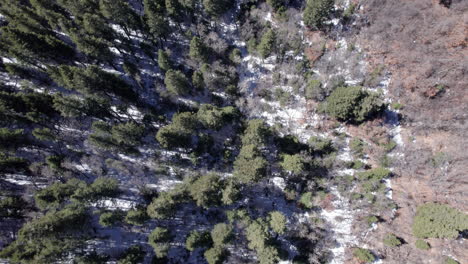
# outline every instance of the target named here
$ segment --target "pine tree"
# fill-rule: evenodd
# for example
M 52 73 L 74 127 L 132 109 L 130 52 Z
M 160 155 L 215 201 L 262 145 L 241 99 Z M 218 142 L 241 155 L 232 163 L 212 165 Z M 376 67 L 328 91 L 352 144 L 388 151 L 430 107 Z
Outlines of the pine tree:
M 203 5 L 205 9 L 206 12 L 210 15 L 216 18 L 220 17 L 221 16 L 233 6 L 234 1 L 228 0 L 203 0 Z
M 166 71 L 170 70 L 172 68 L 172 64 L 168 55 L 167 52 L 162 49 L 159 49 L 158 52 L 158 66 L 159 66 L 161 70 Z
M 275 49 L 276 36 L 274 30 L 270 29 L 262 36 L 261 41 L 257 48 L 257 49 L 263 59 L 271 55 Z
M 304 11 L 304 22 L 306 26 L 314 28 L 320 28 L 325 20 L 329 17 L 334 5 L 334 0 L 307 0 L 306 7 Z
M 137 13 L 132 8 L 127 1 L 121 0 L 100 0 L 99 3 L 100 10 L 103 16 L 108 19 L 122 26 L 127 35 L 130 35 L 130 30 L 136 30 L 141 28 L 141 20 Z
M 203 62 L 201 63 L 206 62 L 207 59 L 206 48 L 204 44 L 200 38 L 198 37 L 193 37 L 190 43 L 190 50 L 189 52 L 190 58 L 196 61 Z
M 222 183 L 219 177 L 215 174 L 208 174 L 202 176 L 197 179 L 191 184 L 189 188 L 189 192 L 192 197 L 195 201 L 197 205 L 206 208 L 213 206 L 220 205 L 221 195 L 220 189 L 222 188 Z
M 168 70 L 166 73 L 164 82 L 165 82 L 167 90 L 171 93 L 175 95 L 186 95 L 190 93 L 190 85 L 187 79 L 183 73 L 181 71 L 177 70 Z
M 146 23 L 149 28 L 150 32 L 154 37 L 159 38 L 165 38 L 169 31 L 169 25 L 165 17 L 166 16 L 165 11 L 165 0 L 144 0 L 144 11 Z

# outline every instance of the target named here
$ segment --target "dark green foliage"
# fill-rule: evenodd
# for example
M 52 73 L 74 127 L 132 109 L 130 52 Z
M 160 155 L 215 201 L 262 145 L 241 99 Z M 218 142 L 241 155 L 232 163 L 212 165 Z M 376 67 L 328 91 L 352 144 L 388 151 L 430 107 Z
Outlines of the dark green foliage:
M 197 248 L 206 248 L 211 246 L 212 245 L 212 241 L 211 236 L 209 232 L 200 232 L 195 230 L 190 232 L 190 233 L 187 237 L 185 244 L 186 245 L 186 249 L 190 251 L 194 251 Z
M 417 248 L 423 250 L 429 250 L 431 248 L 429 243 L 421 239 L 417 239 L 415 242 L 416 249 Z
M 363 154 L 365 143 L 361 139 L 357 138 L 353 138 L 350 142 L 350 148 L 354 154 L 356 154 L 360 156 Z
M 109 19 L 122 26 L 127 35 L 130 29 L 136 30 L 141 27 L 141 21 L 139 15 L 135 12 L 127 1 L 123 0 L 99 0 L 99 7 L 102 14 L 105 18 Z
M 117 210 L 113 211 L 107 211 L 100 214 L 99 220 L 99 224 L 104 227 L 111 227 L 122 221 L 124 217 L 124 212 L 123 212 L 120 210 Z
M 6 197 L 2 197 L 0 200 L 0 217 L 5 218 L 18 218 L 22 217 L 24 213 L 28 206 L 27 202 L 21 197 L 19 196 L 10 196 Z
M 43 210 L 55 208 L 59 207 L 66 201 L 76 192 L 78 188 L 82 188 L 86 186 L 86 183 L 76 179 L 72 179 L 65 183 L 55 183 L 45 188 L 40 190 L 36 193 L 34 197 L 35 201 L 37 207 Z
M 300 152 L 300 151 L 307 150 L 307 145 L 301 143 L 297 137 L 292 135 L 285 135 L 287 136 L 276 138 L 276 139 L 278 146 L 278 147 L 282 153 L 283 152 L 287 154 L 296 154 Z
M 124 219 L 125 223 L 132 225 L 141 226 L 148 220 L 149 220 L 149 217 L 146 211 L 146 208 L 142 208 L 138 207 L 136 209 L 132 209 L 128 211 Z
M 197 113 L 197 117 L 199 122 L 205 126 L 206 128 L 215 129 L 217 130 L 221 128 L 228 122 L 233 120 L 238 117 L 239 113 L 235 107 L 229 106 L 222 108 L 207 104 L 202 104 L 200 108 Z
M 393 234 L 388 234 L 384 237 L 383 241 L 384 245 L 391 247 L 397 247 L 401 245 L 402 243 L 400 239 L 396 236 Z
M 266 160 L 261 154 L 255 145 L 246 145 L 242 147 L 239 155 L 236 159 L 234 163 L 234 176 L 240 181 L 244 183 L 255 182 L 266 176 L 266 170 L 268 164 Z
M 53 170 L 55 171 L 59 171 L 63 170 L 63 167 L 61 165 L 62 162 L 64 158 L 63 156 L 54 155 L 46 157 L 46 161 L 47 165 Z
M 274 52 L 275 48 L 276 36 L 275 32 L 271 29 L 269 29 L 262 37 L 257 49 L 259 53 L 262 58 L 266 58 L 272 54 Z
M 275 232 L 279 234 L 284 234 L 284 233 L 286 229 L 286 223 L 287 221 L 285 215 L 278 211 L 274 211 L 269 214 L 269 225 L 271 229 Z
M 197 179 L 188 187 L 190 195 L 193 198 L 197 205 L 206 208 L 213 206 L 219 205 L 221 200 L 222 183 L 218 175 L 214 174 L 207 174 L 202 176 Z
M 170 60 L 169 56 L 165 50 L 159 49 L 158 52 L 158 65 L 162 71 L 167 71 L 171 69 L 172 69 L 172 63 Z
M 92 184 L 85 186 L 87 187 L 78 188 L 71 198 L 77 201 L 88 202 L 88 203 L 95 202 L 99 200 L 104 197 L 110 198 L 117 197 L 120 193 L 119 184 L 117 180 L 115 179 L 103 177 L 98 177 Z
M 143 261 L 146 254 L 142 247 L 139 245 L 134 245 L 125 250 L 119 258 L 117 263 L 120 264 L 131 264 L 140 263 Z
M 141 141 L 145 131 L 144 127 L 135 123 L 136 122 L 128 122 L 124 123 L 121 123 L 117 125 L 113 126 L 111 131 L 112 137 L 117 143 L 129 146 L 137 146 Z
M 157 227 L 152 232 L 149 236 L 148 238 L 148 242 L 153 248 L 157 257 L 161 258 L 166 256 L 169 249 L 169 244 L 168 244 L 172 238 L 172 235 L 171 235 L 169 230 L 165 228 Z
M 97 66 L 93 65 L 83 68 L 71 66 L 63 66 L 48 69 L 52 78 L 60 85 L 72 90 L 78 91 L 86 95 L 95 95 L 96 93 L 104 96 L 108 96 L 112 94 L 118 95 L 123 99 L 132 101 L 136 99 L 136 95 L 128 84 L 117 75 L 103 70 Z
M 365 219 L 367 219 L 367 224 L 368 222 L 369 226 L 373 226 L 372 225 L 379 222 L 379 218 L 377 216 L 373 215 L 371 216 L 369 216 Z
M 319 154 L 326 154 L 330 153 L 334 151 L 333 142 L 329 139 L 318 137 L 311 137 L 308 142 L 310 146 L 313 151 Z
M 257 220 L 251 222 L 249 226 L 247 227 L 246 232 L 246 236 L 249 243 L 248 245 L 250 249 L 256 250 L 260 250 L 264 248 L 265 246 L 266 240 L 269 239 L 268 227 L 266 223 L 261 219 L 257 219 Z
M 130 122 L 122 123 L 112 126 L 106 123 L 101 121 L 97 121 L 92 123 L 92 129 L 93 133 L 89 135 L 89 140 L 91 143 L 99 148 L 106 150 L 118 150 L 130 151 L 133 147 L 137 147 L 141 142 L 144 135 L 145 129 L 143 126 L 139 125 L 134 122 Z
M 374 261 L 375 259 L 374 255 L 367 249 L 361 248 L 355 248 L 353 251 L 353 256 L 363 263 L 370 263 Z
M 271 6 L 271 8 L 275 11 L 276 11 L 280 8 L 283 7 L 284 3 L 284 1 L 282 0 L 268 0 L 266 1 L 269 6 Z
M 309 27 L 316 28 L 320 28 L 325 20 L 328 18 L 333 8 L 334 0 L 307 0 L 306 7 L 304 11 L 303 17 L 305 25 Z
M 203 73 L 199 71 L 195 71 L 192 76 L 192 83 L 195 88 L 200 91 L 204 89 L 205 85 Z
M 39 140 L 44 141 L 55 141 L 56 139 L 56 138 L 53 132 L 48 128 L 35 128 L 32 132 L 33 136 Z
M 64 117 L 78 117 L 85 116 L 106 117 L 110 116 L 109 111 L 110 106 L 109 104 L 109 100 L 101 97 L 93 96 L 85 96 L 84 100 L 80 100 L 77 96 L 63 96 L 59 94 L 55 94 L 53 101 L 53 105 L 54 109 L 58 111 Z
M 222 247 L 230 241 L 233 237 L 233 228 L 231 225 L 223 223 L 219 223 L 214 226 L 211 232 L 211 237 L 215 247 L 218 246 Z
M 23 129 L 16 129 L 0 128 L 0 149 L 7 149 L 14 148 L 18 146 L 22 143 L 24 142 L 25 138 Z
M 145 20 L 150 32 L 154 37 L 158 38 L 162 38 L 166 36 L 169 32 L 170 28 L 167 19 L 166 21 L 165 8 L 165 1 L 159 0 L 143 0 L 144 8 Z
M 218 17 L 222 16 L 225 12 L 231 8 L 234 3 L 233 1 L 227 0 L 203 0 L 203 5 L 207 13 L 214 17 Z
M 6 258 L 15 263 L 54 263 L 68 255 L 69 251 L 73 250 L 80 245 L 83 233 L 86 229 L 88 215 L 86 209 L 79 205 L 71 205 L 59 211 L 52 211 L 40 218 L 31 221 L 25 224 L 19 231 L 16 240 L 6 247 L 0 253 L 0 258 Z
M 270 133 L 269 129 L 263 120 L 259 119 L 254 119 L 249 121 L 246 129 L 242 137 L 242 144 L 245 145 L 249 145 L 254 144 L 252 145 L 260 146 L 266 143 L 267 138 Z
M 180 96 L 187 95 L 190 93 L 190 84 L 187 79 L 186 77 L 181 71 L 177 70 L 171 70 L 173 69 L 166 71 L 165 79 L 164 81 L 167 89 L 171 94 Z
M 157 132 L 156 138 L 161 145 L 165 148 L 169 149 L 173 149 L 179 147 L 185 148 L 190 146 L 192 141 L 191 139 L 191 135 L 190 134 L 183 131 L 181 131 L 174 126 L 170 125 L 163 127 Z
M 232 204 L 239 199 L 241 195 L 239 187 L 234 181 L 229 181 L 225 186 L 223 190 L 222 191 L 222 195 L 221 199 L 224 205 L 230 205 Z
M 167 192 L 162 192 L 159 197 L 155 198 L 147 208 L 147 212 L 148 214 L 151 218 L 162 219 L 167 218 L 171 216 L 175 213 L 177 202 L 175 198 L 173 195 Z
M 307 85 L 305 89 L 305 98 L 308 99 L 312 99 L 317 101 L 321 101 L 325 99 L 326 96 L 328 96 L 328 94 L 325 94 L 323 88 L 322 90 L 322 85 L 320 81 L 318 80 L 310 80 Z
M 307 208 L 312 208 L 313 206 L 313 196 L 311 192 L 307 192 L 302 194 L 299 201 L 300 203 L 301 204 Z
M 32 29 L 26 30 L 19 28 L 13 23 L 1 29 L 0 40 L 2 44 L 4 51 L 9 55 L 16 58 L 21 61 L 36 64 L 36 60 L 53 61 L 63 62 L 65 59 L 74 57 L 74 50 L 59 39 L 50 31 L 36 32 Z
M 29 120 L 33 122 L 41 121 L 47 117 L 53 116 L 56 112 L 53 107 L 52 104 L 53 97 L 49 95 L 45 94 L 37 93 L 15 93 L 15 94 L 1 91 L 0 94 L 0 117 L 11 118 L 17 121 L 23 119 Z
M 355 87 L 339 87 L 333 91 L 322 106 L 325 111 L 333 117 L 341 121 L 347 121 L 359 123 L 370 119 L 380 113 L 384 108 L 383 102 L 379 99 L 377 94 L 368 92 L 362 89 L 362 87 L 357 86 Z
M 161 128 L 157 133 L 156 138 L 159 142 L 164 148 L 172 149 L 178 147 L 186 148 L 190 146 L 192 139 L 192 135 L 195 131 L 198 125 L 198 122 L 195 115 L 190 112 L 184 112 L 173 115 L 172 124 L 166 126 Z
M 259 264 L 274 264 L 278 263 L 280 259 L 278 250 L 273 246 L 266 246 L 266 247 L 261 250 L 260 249 L 257 253 L 257 256 L 259 260 Z
M 190 58 L 194 60 L 202 63 L 207 61 L 208 56 L 207 52 L 207 48 L 199 37 L 193 37 L 190 43 L 190 50 L 189 52 Z
M 305 165 L 303 161 L 303 158 L 298 154 L 293 155 L 289 155 L 285 154 L 287 155 L 283 155 L 283 160 L 280 165 L 283 169 L 284 170 L 295 174 L 299 174 L 303 173 L 305 169 Z
M 391 171 L 389 169 L 383 168 L 376 168 L 374 169 L 358 173 L 358 178 L 361 180 L 377 180 L 379 181 L 385 178 L 387 178 L 391 175 Z
M 414 235 L 419 238 L 445 238 L 454 239 L 458 237 L 460 231 L 467 230 L 468 228 L 468 215 L 446 205 L 434 203 L 427 203 L 418 207 L 416 214 L 414 218 L 412 227 Z
M 25 170 L 29 162 L 25 159 L 17 157 L 11 157 L 0 152 L 0 172 L 16 172 L 20 170 Z
M 76 264 L 101 264 L 106 263 L 109 261 L 110 257 L 107 255 L 99 255 L 94 251 L 90 253 L 85 255 L 85 256 L 80 257 L 75 260 Z
M 209 249 L 205 251 L 204 255 L 206 260 L 208 263 L 209 264 L 220 264 L 224 262 L 224 260 L 228 257 L 228 253 L 230 253 L 222 247 L 218 246 L 216 246 L 214 247 Z

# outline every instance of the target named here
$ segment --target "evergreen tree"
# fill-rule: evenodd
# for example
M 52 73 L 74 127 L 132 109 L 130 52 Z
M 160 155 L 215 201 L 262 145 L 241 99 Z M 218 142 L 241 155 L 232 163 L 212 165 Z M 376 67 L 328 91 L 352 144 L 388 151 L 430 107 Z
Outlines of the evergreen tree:
M 203 78 L 203 73 L 199 71 L 194 71 L 193 75 L 192 76 L 192 83 L 194 87 L 198 90 L 202 91 L 205 87 L 204 76 Z
M 227 11 L 231 8 L 234 2 L 229 0 L 203 0 L 203 5 L 205 9 L 206 12 L 210 15 L 216 18 L 220 17 L 221 16 Z
M 272 54 L 275 49 L 276 36 L 274 31 L 270 28 L 262 37 L 260 43 L 257 48 L 257 49 L 260 54 L 262 58 L 266 58 Z
M 125 122 L 127 123 L 123 123 L 113 126 L 111 131 L 112 137 L 117 143 L 130 146 L 137 146 L 141 141 L 145 131 L 144 127 L 135 123 L 136 122 Z
M 222 183 L 219 177 L 215 174 L 208 174 L 202 176 L 197 179 L 190 185 L 189 190 L 190 194 L 195 201 L 197 205 L 206 208 L 220 204 Z
M 188 236 L 187 236 L 185 244 L 186 245 L 186 249 L 190 251 L 194 251 L 197 248 L 210 247 L 212 244 L 212 240 L 209 232 L 201 232 L 194 230 L 193 231 L 192 230 Z
M 147 208 L 147 212 L 150 217 L 153 218 L 158 219 L 162 219 L 167 218 L 171 216 L 175 213 L 176 206 L 177 204 L 174 198 L 171 194 L 167 192 L 162 192 L 159 197 L 155 198 Z
M 211 232 L 211 237 L 213 242 L 215 246 L 220 246 L 222 247 L 226 244 L 232 239 L 233 235 L 233 230 L 232 226 L 229 225 L 224 223 L 219 223 L 214 226 Z
M 240 191 L 238 185 L 233 181 L 229 181 L 225 186 L 223 190 L 222 191 L 222 200 L 223 204 L 227 205 L 231 205 L 232 204 L 239 199 L 240 195 Z
M 208 263 L 209 264 L 220 264 L 224 262 L 224 261 L 227 257 L 229 252 L 222 247 L 218 246 L 213 247 L 205 251 L 204 255 L 206 260 Z
M 202 63 L 207 61 L 207 49 L 203 42 L 200 38 L 195 36 L 190 42 L 190 48 L 189 52 L 190 58 L 196 61 L 198 61 Z
M 169 249 L 169 245 L 168 243 L 172 238 L 172 237 L 168 229 L 159 227 L 156 227 L 149 236 L 148 239 L 148 243 L 152 246 L 155 251 L 157 258 L 161 258 L 166 256 Z
M 144 7 L 144 11 L 146 23 L 152 35 L 157 38 L 165 38 L 169 31 L 169 26 L 168 22 L 165 17 L 166 16 L 165 11 L 165 0 L 143 0 Z
M 141 226 L 148 220 L 149 220 L 149 217 L 145 209 L 146 208 L 142 208 L 138 207 L 134 209 L 128 211 L 124 219 L 125 223 L 132 225 Z
M 305 25 L 309 27 L 316 28 L 320 28 L 325 20 L 329 17 L 334 5 L 334 0 L 307 0 L 306 7 L 304 11 L 303 17 Z
M 281 7 L 284 5 L 284 0 L 268 0 L 266 1 L 269 6 L 271 6 L 271 7 L 275 12 Z
M 99 3 L 100 10 L 103 16 L 108 19 L 122 26 L 127 35 L 130 35 L 130 31 L 131 29 L 135 30 L 141 28 L 140 22 L 140 18 L 127 1 L 121 0 L 100 0 Z
M 286 171 L 291 172 L 295 174 L 300 174 L 304 171 L 305 167 L 302 158 L 299 154 L 291 155 L 287 155 L 287 154 L 283 156 L 283 161 L 281 164 L 282 168 Z
M 136 95 L 128 84 L 117 75 L 112 73 L 107 72 L 94 65 L 84 68 L 62 65 L 58 67 L 50 68 L 49 71 L 54 81 L 68 89 L 75 90 L 87 95 L 92 96 L 96 94 L 104 95 L 115 94 L 126 100 L 136 100 Z
M 158 52 L 158 66 L 159 66 L 161 70 L 166 71 L 170 70 L 172 68 L 172 64 L 168 55 L 167 52 L 161 49 L 159 49 Z
M 273 211 L 275 212 L 271 212 L 269 216 L 269 224 L 272 230 L 277 233 L 280 234 L 284 234 L 284 233 L 286 229 L 286 218 L 282 213 L 278 211 Z
M 164 82 L 165 82 L 167 90 L 172 94 L 177 95 L 186 95 L 190 93 L 190 85 L 187 79 L 183 73 L 181 71 L 177 70 L 168 70 L 166 73 Z
M 264 157 L 260 153 L 255 145 L 247 145 L 242 147 L 239 155 L 234 162 L 234 176 L 243 183 L 256 182 L 262 178 L 266 176 L 266 171 L 268 163 Z

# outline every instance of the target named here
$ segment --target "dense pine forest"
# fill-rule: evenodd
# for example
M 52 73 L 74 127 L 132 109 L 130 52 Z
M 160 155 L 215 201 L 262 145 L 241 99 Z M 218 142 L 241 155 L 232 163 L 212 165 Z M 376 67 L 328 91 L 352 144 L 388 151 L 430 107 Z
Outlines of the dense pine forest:
M 383 63 L 371 63 L 370 54 L 356 36 L 370 24 L 363 12 L 364 1 L 331 0 L 56 0 L 1 0 L 0 10 L 0 263 L 208 263 L 381 263 L 393 258 L 399 249 L 409 247 L 422 257 L 429 249 L 446 263 L 463 263 L 463 256 L 431 247 L 432 239 L 448 239 L 463 246 L 468 226 L 468 215 L 437 200 L 417 207 L 407 233 L 396 232 L 386 226 L 393 222 L 401 205 L 392 199 L 392 179 L 400 176 L 397 168 L 405 165 L 401 129 L 404 105 L 389 95 L 390 69 Z M 440 168 L 448 165 L 447 154 L 440 152 L 431 157 L 431 167 Z M 440 96 L 446 88 L 439 84 L 436 96 Z

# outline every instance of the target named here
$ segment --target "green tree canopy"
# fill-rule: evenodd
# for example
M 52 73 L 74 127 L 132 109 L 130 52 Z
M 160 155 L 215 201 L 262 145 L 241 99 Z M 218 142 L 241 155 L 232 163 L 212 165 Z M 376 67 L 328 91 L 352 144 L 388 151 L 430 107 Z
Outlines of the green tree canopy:
M 270 56 L 273 52 L 275 49 L 276 35 L 273 29 L 269 29 L 262 37 L 257 49 L 260 54 L 262 58 L 266 58 Z
M 303 17 L 305 25 L 309 27 L 316 28 L 320 28 L 325 20 L 329 17 L 334 5 L 334 0 L 307 0 L 306 7 L 304 11 Z
M 209 247 L 212 245 L 212 241 L 211 236 L 209 232 L 202 232 L 194 230 L 193 231 L 192 230 L 188 236 L 187 236 L 185 244 L 186 245 L 186 249 L 190 251 L 194 251 L 196 248 Z
M 190 42 L 190 47 L 189 54 L 191 59 L 201 62 L 201 63 L 206 62 L 208 56 L 207 52 L 207 48 L 204 44 L 202 40 L 198 37 L 194 36 Z
M 443 204 L 431 203 L 427 203 L 418 207 L 416 214 L 414 218 L 412 227 L 414 235 L 419 238 L 444 238 L 455 239 L 461 231 L 468 229 L 468 215 L 455 209 Z
M 220 204 L 222 187 L 222 182 L 218 175 L 211 173 L 202 176 L 195 180 L 189 187 L 189 192 L 192 197 L 195 201 L 197 205 L 206 208 Z
M 181 71 L 177 70 L 171 70 L 173 69 L 166 71 L 165 79 L 164 81 L 167 89 L 171 94 L 178 95 L 186 95 L 190 93 L 190 84 L 186 77 Z
M 375 93 L 370 93 L 362 89 L 362 87 L 357 86 L 355 87 L 339 87 L 332 92 L 323 106 L 325 111 L 333 117 L 341 121 L 348 121 L 360 123 L 373 117 L 382 111 L 385 106 Z
M 286 228 L 286 217 L 281 212 L 277 211 L 274 211 L 269 214 L 269 224 L 272 230 L 277 233 L 279 234 L 283 234 L 285 232 Z
M 219 17 L 221 16 L 227 11 L 231 8 L 234 2 L 229 0 L 203 0 L 203 5 L 207 13 L 214 17 Z

